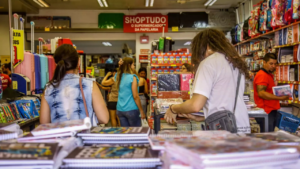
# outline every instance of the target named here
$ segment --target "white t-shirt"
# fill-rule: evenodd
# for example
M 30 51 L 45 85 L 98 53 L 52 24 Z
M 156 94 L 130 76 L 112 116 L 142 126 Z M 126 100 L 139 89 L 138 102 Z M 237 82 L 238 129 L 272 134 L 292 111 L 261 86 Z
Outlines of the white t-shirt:
M 233 111 L 235 99 L 237 83 L 238 73 L 238 69 L 233 69 L 232 65 L 228 62 L 223 54 L 216 52 L 205 59 L 201 62 L 196 73 L 193 90 L 193 93 L 200 94 L 204 96 L 208 99 L 203 109 L 206 117 L 218 111 L 225 110 Z M 242 74 L 241 78 L 236 108 L 235 115 L 238 129 L 238 133 L 250 133 L 251 131 L 247 109 L 243 99 L 243 95 L 245 86 L 245 76 Z

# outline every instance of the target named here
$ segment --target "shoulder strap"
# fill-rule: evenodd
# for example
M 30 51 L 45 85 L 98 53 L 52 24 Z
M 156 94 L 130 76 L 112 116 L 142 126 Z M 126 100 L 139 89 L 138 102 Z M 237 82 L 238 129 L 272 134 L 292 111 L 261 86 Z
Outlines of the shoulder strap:
M 237 101 L 239 90 L 240 82 L 241 78 L 241 74 L 239 70 L 238 69 L 239 74 L 238 72 L 237 86 L 236 90 L 235 101 L 234 105 L 233 114 L 235 114 L 236 107 Z
M 86 102 L 83 90 L 82 83 L 82 77 L 79 78 L 79 83 L 82 96 L 82 97 L 84 104 L 86 115 L 88 118 L 89 116 L 89 115 Z

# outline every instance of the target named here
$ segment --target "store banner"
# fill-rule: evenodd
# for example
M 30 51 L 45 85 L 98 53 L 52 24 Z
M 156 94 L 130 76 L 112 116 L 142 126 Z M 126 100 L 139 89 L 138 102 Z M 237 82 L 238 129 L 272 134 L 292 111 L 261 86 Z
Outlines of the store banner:
M 128 15 L 124 16 L 123 25 L 123 31 L 126 33 L 156 33 L 163 32 L 163 26 L 165 26 L 165 32 L 168 32 L 168 17 L 167 15 L 151 14 L 144 14 L 142 15 Z
M 14 63 L 15 63 L 20 60 L 23 60 L 24 58 L 24 31 L 22 30 L 14 30 L 13 28 L 13 47 Z

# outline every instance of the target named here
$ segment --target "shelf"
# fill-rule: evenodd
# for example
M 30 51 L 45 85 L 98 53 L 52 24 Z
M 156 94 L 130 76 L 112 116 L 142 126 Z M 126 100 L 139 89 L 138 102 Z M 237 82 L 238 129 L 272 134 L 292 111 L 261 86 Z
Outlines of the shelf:
M 152 81 L 157 81 L 157 78 L 151 78 Z
M 281 63 L 277 64 L 280 66 L 287 65 L 295 65 L 300 64 L 300 62 L 289 62 L 285 63 Z
M 285 84 L 300 84 L 300 81 L 277 81 L 278 83 Z
M 151 95 L 151 97 L 157 97 L 157 95 Z
M 261 38 L 267 35 L 270 35 L 280 30 L 290 27 L 294 25 L 296 25 L 300 23 L 300 21 L 296 22 L 295 22 L 291 24 L 277 28 L 277 29 L 269 31 L 264 34 L 261 34 L 249 39 L 239 43 L 238 43 L 233 46 L 237 46 L 251 41 L 256 39 Z
M 151 64 L 152 67 L 165 66 L 173 66 L 171 67 L 176 66 L 182 66 L 182 64 Z
M 292 44 L 283 45 L 279 46 L 275 46 L 274 48 L 281 48 L 286 47 L 290 47 L 300 44 L 300 42 L 296 42 Z
M 294 104 L 292 103 L 299 104 L 300 102 L 300 101 L 298 101 L 288 100 L 288 103 L 279 103 L 285 105 L 290 104 Z

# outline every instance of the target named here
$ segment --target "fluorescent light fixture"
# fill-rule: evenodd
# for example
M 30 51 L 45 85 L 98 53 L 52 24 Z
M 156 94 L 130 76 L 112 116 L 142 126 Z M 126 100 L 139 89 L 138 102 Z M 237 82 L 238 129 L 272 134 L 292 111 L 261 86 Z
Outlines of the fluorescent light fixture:
M 148 7 L 149 5 L 149 0 L 145 0 L 145 6 Z
M 213 0 L 208 0 L 204 5 L 204 6 L 208 6 Z
M 108 5 L 106 1 L 107 0 L 103 0 L 104 6 L 107 7 L 108 7 Z
M 105 46 L 112 46 L 112 44 L 108 42 L 103 42 L 101 43 Z
M 32 0 L 40 6 L 43 7 L 49 7 L 49 5 L 43 0 Z
M 211 6 L 218 0 L 214 0 L 208 5 Z
M 185 43 L 184 42 L 184 46 L 188 46 L 191 45 L 191 42 L 189 41 Z
M 103 7 L 104 7 L 104 6 L 101 0 L 97 0 L 100 6 Z
M 154 0 L 151 0 L 150 4 L 151 8 L 152 6 L 153 8 Z

